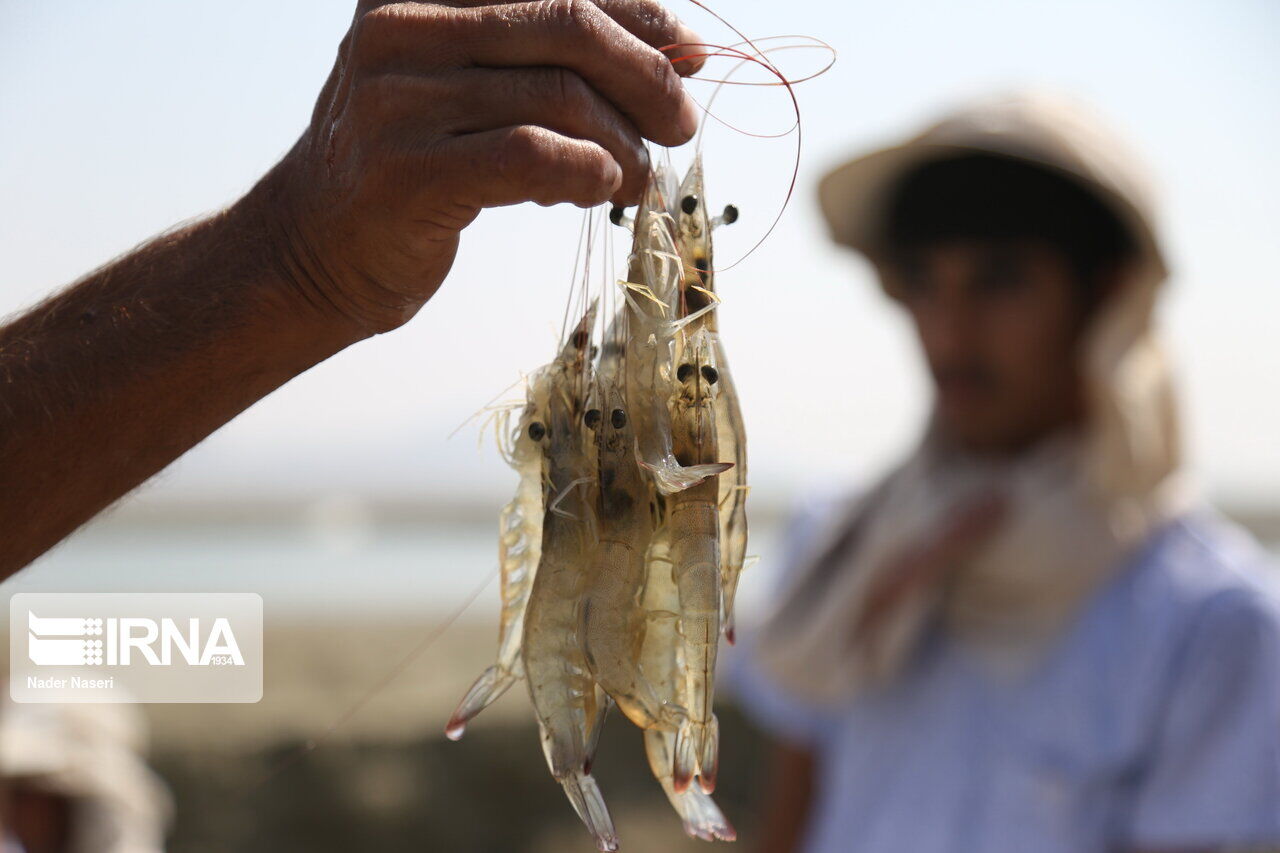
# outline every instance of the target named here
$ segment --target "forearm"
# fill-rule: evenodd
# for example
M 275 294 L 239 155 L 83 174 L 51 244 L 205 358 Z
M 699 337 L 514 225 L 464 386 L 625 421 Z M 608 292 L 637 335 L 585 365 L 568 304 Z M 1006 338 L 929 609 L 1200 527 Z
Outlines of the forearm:
M 157 238 L 0 327 L 0 578 L 7 577 L 269 392 L 360 337 L 354 326 L 334 322 L 333 315 L 309 304 L 289 275 L 290 261 L 275 248 L 285 243 L 271 233 L 269 178 L 245 199 L 226 211 Z
M 653 0 L 606 0 L 509 6 L 435 3 L 391 4 L 362 0 L 307 128 L 292 151 L 245 200 L 223 213 L 157 239 L 0 328 L 0 578 L 8 576 L 280 384 L 364 336 L 402 326 L 436 292 L 453 263 L 462 231 L 484 208 L 526 202 L 592 204 L 635 202 L 649 173 L 643 137 L 665 145 L 683 144 L 697 130 L 697 109 L 662 47 L 702 41 Z M 676 57 L 684 74 L 696 71 L 700 62 Z

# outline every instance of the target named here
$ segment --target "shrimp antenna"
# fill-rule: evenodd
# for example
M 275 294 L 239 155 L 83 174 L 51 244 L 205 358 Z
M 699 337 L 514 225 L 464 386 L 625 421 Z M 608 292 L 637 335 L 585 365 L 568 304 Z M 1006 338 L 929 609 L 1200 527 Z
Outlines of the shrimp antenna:
M 672 63 L 701 58 L 732 57 L 740 60 L 723 79 L 705 81 L 715 83 L 716 87 L 703 109 L 704 115 L 737 132 L 757 138 L 779 138 L 794 132 L 796 136 L 796 153 L 788 189 L 782 204 L 766 231 L 746 253 L 717 272 L 724 272 L 735 267 L 756 251 L 775 230 L 792 199 L 798 180 L 803 138 L 801 112 L 793 87 L 797 83 L 813 79 L 829 70 L 836 60 L 836 52 L 833 47 L 817 38 L 805 36 L 774 36 L 753 40 L 723 17 L 699 0 L 689 0 L 736 34 L 740 41 L 732 45 L 718 45 L 707 43 L 676 43 L 659 48 L 666 54 L 678 49 L 702 49 L 672 57 Z M 760 134 L 747 132 L 725 121 L 712 113 L 710 108 L 724 85 L 780 85 L 786 88 L 795 116 L 794 125 L 779 134 Z M 790 79 L 768 58 L 768 54 L 784 49 L 818 48 L 830 51 L 831 59 L 815 72 L 794 80 Z M 747 63 L 757 64 L 778 79 L 776 83 L 763 82 L 735 81 L 731 79 Z M 762 50 L 756 42 L 778 41 L 782 39 L 803 39 L 809 44 L 784 45 Z M 706 123 L 705 118 L 698 132 L 696 147 L 700 152 Z M 749 47 L 751 52 L 741 49 L 742 44 Z
M 501 390 L 492 397 L 479 409 L 471 414 L 448 434 L 447 439 L 451 439 L 472 422 L 496 410 L 516 408 L 523 405 L 523 401 L 510 401 L 502 403 L 498 402 L 499 398 L 518 386 L 527 383 L 528 376 L 522 372 L 519 378 Z

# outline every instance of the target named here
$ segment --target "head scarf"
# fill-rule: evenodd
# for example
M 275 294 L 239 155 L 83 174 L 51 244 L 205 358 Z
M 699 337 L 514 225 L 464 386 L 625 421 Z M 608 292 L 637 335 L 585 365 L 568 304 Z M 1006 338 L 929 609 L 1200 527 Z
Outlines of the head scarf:
M 21 704 L 0 701 L 0 779 L 70 799 L 73 804 L 69 849 L 75 853 L 158 853 L 164 849 L 164 835 L 172 810 L 170 794 L 162 781 L 148 768 L 142 756 L 146 748 L 145 722 L 136 704 Z

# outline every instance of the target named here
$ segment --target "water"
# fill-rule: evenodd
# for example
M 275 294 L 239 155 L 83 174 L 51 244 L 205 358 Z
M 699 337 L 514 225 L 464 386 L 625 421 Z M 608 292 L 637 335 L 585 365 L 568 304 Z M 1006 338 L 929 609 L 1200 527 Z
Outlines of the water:
M 465 619 L 495 620 L 498 607 L 496 576 L 497 519 L 474 518 L 468 521 L 433 521 L 425 511 L 421 522 L 377 523 L 364 513 L 332 505 L 298 518 L 279 517 L 260 521 L 143 523 L 105 518 L 70 538 L 0 587 L 5 599 L 17 592 L 95 591 L 100 592 L 256 592 L 263 596 L 267 619 L 345 618 L 439 616 L 452 613 L 467 602 L 481 585 L 488 585 L 465 610 Z M 749 553 L 760 558 L 744 575 L 739 596 L 739 613 L 747 620 L 766 604 L 781 563 L 779 536 L 781 524 L 774 515 L 752 524 Z M 1271 553 L 1280 556 L 1276 541 L 1267 543 Z
M 164 524 L 114 523 L 110 518 L 80 532 L 0 586 L 0 593 L 78 591 L 107 592 L 256 592 L 263 596 L 265 618 L 348 617 L 438 615 L 454 612 L 484 583 L 488 586 L 466 610 L 466 619 L 494 619 L 497 613 L 497 520 L 491 521 L 377 524 L 365 520 L 345 521 L 314 519 L 225 524 L 172 523 Z M 776 524 L 754 526 L 750 551 L 763 559 L 742 582 L 743 614 L 753 609 L 767 590 L 763 568 L 775 563 Z

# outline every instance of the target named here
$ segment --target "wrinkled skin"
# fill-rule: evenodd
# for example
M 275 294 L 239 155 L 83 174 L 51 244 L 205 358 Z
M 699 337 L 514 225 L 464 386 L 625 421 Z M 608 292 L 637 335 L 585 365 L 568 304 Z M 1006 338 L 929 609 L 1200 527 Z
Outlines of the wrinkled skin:
M 360 3 L 305 133 L 252 195 L 279 244 L 279 263 L 307 301 L 334 319 L 368 334 L 395 328 L 412 316 L 440 285 L 453 262 L 461 232 L 484 208 L 532 201 L 545 205 L 567 202 L 587 207 L 609 200 L 633 202 L 639 198 L 649 166 L 642 139 L 675 146 L 689 140 L 697 127 L 698 109 L 685 94 L 678 75 L 695 71 L 699 61 L 680 61 L 678 70 L 657 47 L 701 40 L 653 0 L 564 0 L 488 5 L 470 0 L 448 3 Z

